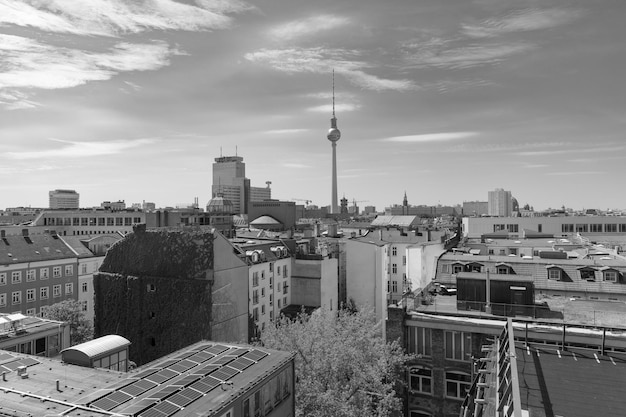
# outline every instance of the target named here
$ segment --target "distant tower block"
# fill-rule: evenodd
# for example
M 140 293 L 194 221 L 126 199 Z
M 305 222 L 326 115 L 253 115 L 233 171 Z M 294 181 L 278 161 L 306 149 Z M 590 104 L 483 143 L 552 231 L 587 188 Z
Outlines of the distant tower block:
M 341 137 L 341 133 L 337 127 L 337 120 L 335 116 L 335 105 L 334 82 L 334 69 L 333 71 L 333 79 L 332 102 L 332 110 L 331 127 L 328 132 L 327 138 L 332 144 L 332 184 L 331 207 L 330 213 L 332 214 L 338 213 L 337 182 L 337 173 L 336 150 L 337 143 Z

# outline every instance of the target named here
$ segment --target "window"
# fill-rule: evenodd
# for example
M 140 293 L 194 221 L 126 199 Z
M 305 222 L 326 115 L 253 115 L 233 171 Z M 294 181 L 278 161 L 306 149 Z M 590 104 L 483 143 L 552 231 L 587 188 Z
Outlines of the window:
M 283 294 L 287 294 L 288 292 L 288 287 L 287 283 L 284 283 L 283 288 Z
M 7 294 L 5 293 L 0 293 L 0 306 L 6 306 L 7 300 Z
M 604 226 L 605 232 L 612 233 L 616 233 L 617 231 L 617 224 L 605 224 Z
M 431 338 L 432 332 L 430 328 L 410 327 L 408 329 L 408 352 L 414 354 L 418 354 L 424 356 L 431 356 Z
M 147 292 L 156 292 L 156 285 L 151 283 L 149 284 L 147 284 Z
M 488 249 L 488 255 L 494 255 L 494 250 L 492 249 Z
M 471 333 L 452 331 L 445 331 L 445 357 L 448 359 L 466 361 L 470 360 L 471 350 Z
M 73 265 L 66 265 L 65 268 L 65 276 L 69 276 L 73 274 Z
M 82 287 L 82 291 L 83 293 L 88 292 L 88 284 L 87 282 L 83 282 L 81 286 Z
M 509 267 L 507 266 L 498 266 L 497 269 L 497 274 L 508 274 L 509 272 Z
M 470 265 L 470 271 L 473 272 L 481 272 L 482 270 L 482 265 L 480 264 L 474 263 Z
M 270 262 L 269 265 L 269 270 L 271 273 L 274 269 L 274 263 Z
M 557 268 L 550 268 L 552 269 L 548 269 L 548 279 L 553 280 L 560 280 L 561 278 L 561 269 Z
M 36 314 L 36 308 L 30 308 L 26 310 L 26 315 L 29 316 L 35 316 Z
M 259 300 L 258 290 L 254 290 L 253 293 L 253 304 L 258 304 Z
M 591 281 L 595 281 L 595 272 L 594 270 L 589 268 L 590 269 L 581 269 L 580 271 L 580 275 L 581 279 Z
M 256 306 L 253 310 L 253 318 L 255 322 L 257 322 L 259 318 L 259 312 L 257 307 Z
M 597 233 L 602 232 L 602 224 L 590 224 L 590 232 L 594 232 Z
M 574 224 L 562 224 L 562 233 L 573 233 L 574 231 Z
M 30 302 L 35 301 L 35 289 L 28 289 L 26 292 L 27 298 L 27 302 Z
M 82 264 L 81 267 L 81 274 L 87 274 L 87 264 Z
M 471 376 L 465 373 L 449 371 L 445 373 L 446 383 L 446 396 L 451 398 L 464 399 L 471 386 Z
M 103 217 L 101 217 L 97 219 L 98 221 L 98 226 L 105 226 L 105 218 Z
M 448 264 L 442 264 L 441 267 L 441 272 L 444 273 L 449 273 L 450 271 L 450 265 Z
M 392 281 L 392 292 L 397 293 L 398 291 L 398 282 L 396 281 Z
M 261 305 L 261 314 L 264 315 L 265 315 L 265 305 L 263 305 L 265 304 Z
M 273 294 L 269 294 L 269 297 L 270 305 L 273 305 Z
M 604 277 L 604 281 L 615 282 L 617 282 L 618 274 L 618 272 L 614 270 L 607 270 L 603 272 Z
M 459 264 L 455 264 L 451 267 L 453 267 L 453 274 L 457 274 L 463 271 L 463 265 Z
M 432 394 L 432 370 L 424 367 L 411 367 L 409 370 L 409 384 L 410 390 L 419 392 L 423 393 Z
M 48 299 L 49 295 L 49 287 L 41 287 L 40 290 L 40 299 L 43 300 Z
M 519 225 L 517 224 L 508 224 L 507 227 L 507 231 L 513 233 L 518 233 L 519 231 Z
M 288 275 L 288 269 L 287 265 L 283 265 L 283 275 L 286 279 Z
M 619 232 L 621 233 L 625 233 L 626 231 L 626 224 L 619 224 Z
M 403 255 L 402 260 L 402 265 L 406 265 L 406 260 L 407 260 L 405 255 Z
M 510 254 L 515 255 L 519 254 L 518 253 L 518 249 L 516 248 L 510 248 L 509 250 Z
M 264 279 L 265 277 L 265 271 L 261 271 L 261 279 Z
M 258 271 L 254 271 L 256 272 L 253 272 L 253 276 L 252 283 L 253 287 L 255 287 L 259 285 L 259 276 Z
M 398 268 L 397 269 L 397 265 L 398 264 L 394 263 L 392 265 L 392 272 L 393 274 L 397 274 Z
M 392 249 L 392 256 L 397 256 L 397 247 L 393 246 Z
M 22 275 L 21 271 L 13 271 L 11 275 L 11 280 L 12 284 L 16 284 L 21 283 L 22 279 Z
M 281 308 L 281 300 L 282 299 L 278 298 L 277 303 L 278 308 Z
M 283 306 L 286 307 L 287 305 L 287 297 L 283 297 Z M 331 305 L 332 303 L 332 298 L 331 300 Z
M 17 304 L 21 304 L 21 298 L 22 294 L 21 291 L 14 291 L 16 292 L 12 292 L 12 303 L 13 305 Z
M 54 285 L 53 288 L 53 297 L 60 297 L 61 295 L 61 285 Z
M 44 280 L 49 278 L 49 268 L 41 268 L 40 271 L 40 280 Z
M 270 310 L 269 314 L 270 320 L 273 320 L 274 318 L 273 310 Z
M 68 295 L 73 293 L 73 283 L 66 283 L 65 286 L 65 294 Z
M 276 271 L 277 275 L 281 275 L 281 269 L 280 264 L 276 269 Z
M 584 233 L 588 232 L 588 225 L 586 224 L 576 224 L 576 232 L 584 232 Z
M 6 273 L 0 273 L 0 285 L 6 285 L 7 283 L 7 277 Z
M 81 301 L 80 302 L 81 306 L 81 310 L 84 312 L 86 312 L 88 309 L 88 302 L 89 301 L 83 300 Z
M 53 267 L 53 278 L 57 278 L 61 277 L 61 267 L 59 266 L 55 266 L 57 267 Z
M 281 290 L 281 282 L 277 282 L 277 291 L 280 292 Z
M 32 269 L 30 269 L 27 271 L 26 280 L 27 282 L 31 282 L 36 280 L 36 270 Z
M 503 224 L 494 224 L 493 227 L 493 232 L 497 232 L 503 230 L 505 230 L 505 225 Z

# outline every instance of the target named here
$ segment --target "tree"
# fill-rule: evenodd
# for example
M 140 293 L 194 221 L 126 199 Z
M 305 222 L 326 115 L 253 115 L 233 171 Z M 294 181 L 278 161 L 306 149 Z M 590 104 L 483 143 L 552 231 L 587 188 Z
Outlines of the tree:
M 85 342 L 93 338 L 93 326 L 85 317 L 81 304 L 77 301 L 69 299 L 52 305 L 45 310 L 44 317 L 47 319 L 61 321 L 69 323 L 70 327 L 70 342 L 71 346 Z
M 381 327 L 372 311 L 351 311 L 347 310 L 329 311 L 318 309 L 310 315 L 301 312 L 295 321 L 283 317 L 273 326 L 269 326 L 261 335 L 261 343 L 269 348 L 296 352 L 296 416 L 330 417 L 367 416 L 387 417 L 401 412 L 402 400 L 396 396 L 395 388 L 401 379 L 403 366 L 410 357 L 404 354 L 402 347 L 396 342 L 386 343 L 381 334 Z

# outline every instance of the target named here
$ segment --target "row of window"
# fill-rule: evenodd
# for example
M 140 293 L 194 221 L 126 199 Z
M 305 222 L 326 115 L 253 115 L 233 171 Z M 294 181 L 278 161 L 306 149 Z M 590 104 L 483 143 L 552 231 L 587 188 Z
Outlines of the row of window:
M 13 291 L 11 294 L 11 305 L 22 304 L 22 291 Z M 40 300 L 46 300 L 49 298 L 50 292 L 49 294 L 50 287 L 39 287 L 39 296 Z M 36 301 L 36 289 L 28 289 L 26 292 L 26 302 L 32 302 Z M 62 297 L 62 285 L 54 285 L 52 288 L 52 297 Z M 0 307 L 6 306 L 8 301 L 8 293 L 0 293 Z M 65 283 L 65 295 L 69 295 L 73 294 L 73 283 Z
M 505 231 L 505 230 L 510 233 L 518 233 L 519 231 L 519 225 L 517 224 L 494 224 L 493 227 L 493 232 Z
M 454 331 L 444 331 L 444 348 L 445 358 L 450 360 L 467 361 L 471 361 L 471 333 Z M 430 357 L 432 354 L 432 329 L 412 326 L 408 327 L 407 344 L 408 353 L 420 355 L 424 357 Z
M 141 223 L 142 219 L 139 217 L 71 217 L 47 218 L 44 219 L 44 225 L 49 226 L 132 226 L 133 223 Z
M 461 272 L 483 272 L 483 265 L 477 263 L 473 263 L 465 265 L 456 263 L 458 264 L 452 264 L 450 270 L 450 265 L 446 264 L 442 264 L 441 269 L 441 273 L 449 273 L 451 269 L 453 274 L 457 274 Z M 603 281 L 614 282 L 618 282 L 620 274 L 620 272 L 614 269 L 608 269 L 601 271 Z M 580 279 L 590 281 L 596 281 L 596 270 L 592 268 L 584 268 L 579 270 Z M 556 266 L 548 268 L 548 279 L 553 280 L 561 280 L 564 275 L 564 271 L 560 268 Z M 495 270 L 497 274 L 515 274 L 513 268 L 508 265 L 496 265 Z
M 254 290 L 252 298 L 252 304 L 255 305 L 259 304 L 259 294 L 258 290 Z M 270 292 L 269 297 L 269 305 L 272 307 L 274 299 L 274 294 Z M 277 307 L 281 309 L 281 298 L 277 296 Z M 287 306 L 287 296 L 282 298 L 282 302 L 283 306 Z M 261 298 L 265 298 L 265 288 L 261 288 Z M 287 289 L 288 287 L 285 283 L 283 294 L 287 294 Z M 264 308 L 265 305 L 261 306 Z
M 56 266 L 52 268 L 52 278 L 60 278 L 64 276 L 73 276 L 73 265 L 69 264 L 64 267 L 60 266 Z M 22 282 L 24 271 L 18 270 L 20 271 L 12 271 L 10 276 L 11 278 L 11 284 L 18 284 Z M 37 269 L 29 269 L 25 271 L 25 278 L 26 282 L 36 281 L 37 277 Z M 50 269 L 46 267 L 47 268 L 39 268 L 39 277 L 41 281 L 49 278 Z M 6 285 L 8 281 L 8 273 L 3 271 L 0 275 L 0 285 Z M 64 269 L 65 274 L 62 273 Z
M 597 233 L 626 233 L 626 224 L 595 224 L 562 224 L 562 233 L 586 232 Z
M 465 372 L 453 371 L 445 371 L 445 395 L 447 398 L 460 399 L 464 399 L 471 386 L 471 375 Z M 414 366 L 409 368 L 409 387 L 411 391 L 429 395 L 433 395 L 433 370 L 424 366 Z
M 265 279 L 265 271 L 261 269 L 261 271 L 253 271 L 252 282 L 253 287 L 259 286 L 259 272 L 260 272 L 260 276 L 261 280 Z M 281 276 L 281 270 L 283 275 L 286 279 L 288 276 L 288 269 L 287 265 L 281 266 L 276 266 L 276 275 Z M 269 263 L 271 273 L 274 269 L 274 263 Z M 270 277 L 270 285 L 273 284 L 271 275 Z
M 291 395 L 291 383 L 292 377 L 290 369 L 286 369 L 266 383 L 258 390 L 244 400 L 242 404 L 243 409 L 242 412 L 243 417 L 262 417 L 270 414 L 272 410 Z

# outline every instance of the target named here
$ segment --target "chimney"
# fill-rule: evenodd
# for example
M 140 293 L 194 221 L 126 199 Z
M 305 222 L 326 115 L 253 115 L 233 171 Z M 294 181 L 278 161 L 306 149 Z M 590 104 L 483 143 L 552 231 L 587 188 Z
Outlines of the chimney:
M 29 232 L 28 229 L 22 229 L 22 235 L 23 237 L 27 237 L 29 236 Z
M 0 238 L 5 238 L 6 236 L 6 231 L 4 230 L 0 230 Z

